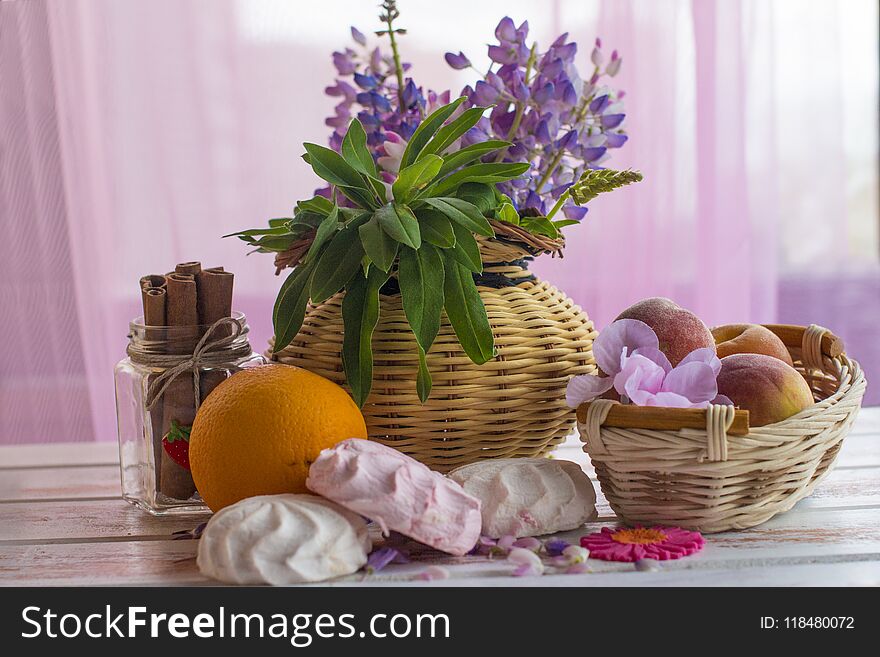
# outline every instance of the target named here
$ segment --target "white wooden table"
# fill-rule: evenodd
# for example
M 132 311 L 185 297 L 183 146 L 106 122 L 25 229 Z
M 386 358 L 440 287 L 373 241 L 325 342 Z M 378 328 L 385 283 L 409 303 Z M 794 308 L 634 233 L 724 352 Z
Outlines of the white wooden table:
M 751 530 L 710 535 L 701 554 L 657 565 L 658 570 L 639 571 L 632 565 L 591 560 L 592 574 L 510 578 L 512 567 L 503 561 L 477 557 L 453 558 L 431 551 L 415 554 L 410 564 L 392 565 L 372 576 L 358 575 L 333 582 L 329 585 L 376 585 L 543 586 L 644 585 L 880 585 L 880 407 L 863 410 L 833 469 L 810 498 L 800 502 L 793 510 Z M 174 531 L 189 530 L 206 520 L 206 515 L 155 518 L 121 501 L 115 443 L 70 444 L 0 447 L 0 585 L 202 585 L 212 583 L 200 574 L 195 563 L 197 540 L 174 540 Z M 561 536 L 575 543 L 577 537 L 614 523 L 613 515 L 597 484 L 600 520 Z M 573 437 L 555 453 L 557 458 L 579 461 L 592 477 L 593 470 Z M 450 579 L 426 582 L 413 579 L 430 564 L 443 565 Z

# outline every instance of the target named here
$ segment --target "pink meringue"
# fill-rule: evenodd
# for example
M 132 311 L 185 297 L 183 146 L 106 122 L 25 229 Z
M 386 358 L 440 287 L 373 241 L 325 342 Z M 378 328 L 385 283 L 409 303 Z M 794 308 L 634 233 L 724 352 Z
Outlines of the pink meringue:
M 348 439 L 331 448 L 323 450 L 310 468 L 306 484 L 310 490 L 376 522 L 386 536 L 392 530 L 437 549 L 458 556 L 466 554 L 477 543 L 481 528 L 480 502 L 469 494 L 458 484 L 398 451 L 376 442 L 360 439 Z

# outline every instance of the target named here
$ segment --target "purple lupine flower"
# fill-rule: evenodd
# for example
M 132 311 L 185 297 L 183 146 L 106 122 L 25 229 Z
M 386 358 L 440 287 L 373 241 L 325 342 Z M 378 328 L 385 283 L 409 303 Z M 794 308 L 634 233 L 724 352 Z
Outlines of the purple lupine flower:
M 362 46 L 366 46 L 366 36 L 355 27 L 351 26 L 350 28 L 352 37 L 358 44 Z
M 572 544 L 562 539 L 550 539 L 545 544 L 545 550 L 550 557 L 561 556 L 564 550 Z
M 352 58 L 353 52 L 347 49 L 345 53 L 339 52 L 332 53 L 333 63 L 336 68 L 339 75 L 350 75 L 354 73 L 356 69 Z
M 470 60 L 460 51 L 457 55 L 448 51 L 445 55 L 445 59 L 448 65 L 454 69 L 461 70 L 469 67 L 471 64 Z
M 367 573 L 372 574 L 381 570 L 390 563 L 408 563 L 408 557 L 400 550 L 390 547 L 383 547 L 372 551 L 369 556 L 364 569 Z
M 498 184 L 499 191 L 508 196 L 516 208 L 538 210 L 541 205 L 534 195 L 547 207 L 547 202 L 558 198 L 557 187 L 573 183 L 588 167 L 595 167 L 608 157 L 608 150 L 621 147 L 628 139 L 622 128 L 624 112 L 621 102 L 624 93 L 607 87 L 604 82 L 620 71 L 621 58 L 615 50 L 609 58 L 603 55 L 601 39 L 596 40 L 592 50 L 585 59 L 590 75 L 582 78 L 577 69 L 578 51 L 577 44 L 569 41 L 567 34 L 559 35 L 545 51 L 527 43 L 528 25 L 524 23 L 517 27 L 509 17 L 504 17 L 495 28 L 496 43 L 489 44 L 489 54 L 495 64 L 485 77 L 466 87 L 462 93 L 467 99 L 464 108 L 476 105 L 495 105 L 488 118 L 466 134 L 462 141 L 464 146 L 488 139 L 510 140 L 514 143 L 503 153 L 502 160 L 509 162 L 529 162 L 532 166 L 525 177 Z M 580 220 L 585 214 L 585 210 L 567 202 L 561 209 L 565 216 Z M 459 60 L 454 59 L 448 63 L 455 68 Z

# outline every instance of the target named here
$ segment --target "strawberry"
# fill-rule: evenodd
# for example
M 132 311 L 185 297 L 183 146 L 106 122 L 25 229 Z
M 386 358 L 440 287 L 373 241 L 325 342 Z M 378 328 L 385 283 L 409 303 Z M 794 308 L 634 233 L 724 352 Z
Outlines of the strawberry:
M 178 464 L 188 470 L 190 470 L 189 454 L 189 440 L 191 427 L 182 426 L 172 419 L 170 431 L 164 436 L 162 441 L 163 447 L 168 455 Z

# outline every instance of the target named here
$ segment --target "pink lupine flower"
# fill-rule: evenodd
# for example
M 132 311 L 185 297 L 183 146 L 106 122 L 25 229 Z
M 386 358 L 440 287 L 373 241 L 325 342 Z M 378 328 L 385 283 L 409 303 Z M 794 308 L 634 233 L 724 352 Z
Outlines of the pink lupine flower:
M 395 132 L 390 131 L 386 131 L 385 134 L 386 139 L 383 144 L 385 155 L 378 158 L 377 163 L 385 172 L 398 173 L 401 160 L 408 142 Z

